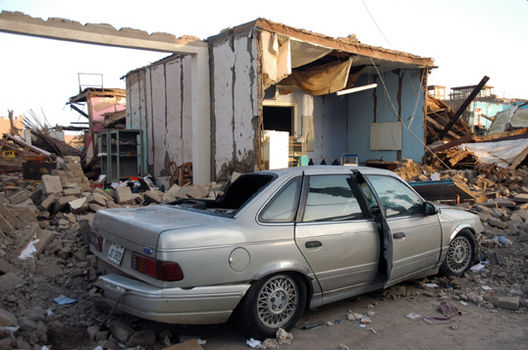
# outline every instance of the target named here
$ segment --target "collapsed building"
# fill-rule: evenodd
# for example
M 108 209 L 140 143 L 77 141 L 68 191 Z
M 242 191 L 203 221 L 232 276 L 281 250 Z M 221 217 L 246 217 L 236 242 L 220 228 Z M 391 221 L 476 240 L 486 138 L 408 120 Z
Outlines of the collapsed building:
M 377 159 L 393 161 L 405 158 L 421 161 L 424 154 L 424 116 L 425 90 L 428 72 L 433 66 L 433 59 L 362 44 L 355 37 L 333 38 L 262 19 L 253 21 L 224 31 L 207 39 L 209 58 L 209 91 L 198 91 L 210 97 L 210 122 L 201 129 L 192 119 L 192 70 L 191 54 L 175 54 L 152 64 L 127 73 L 127 127 L 142 130 L 144 143 L 143 148 L 145 169 L 155 176 L 170 176 L 170 164 L 180 165 L 192 161 L 195 152 L 208 154 L 210 180 L 222 179 L 234 171 L 244 172 L 275 167 L 286 167 L 311 162 L 332 164 L 344 154 L 355 154 L 360 160 Z M 200 142 L 192 142 L 198 136 Z

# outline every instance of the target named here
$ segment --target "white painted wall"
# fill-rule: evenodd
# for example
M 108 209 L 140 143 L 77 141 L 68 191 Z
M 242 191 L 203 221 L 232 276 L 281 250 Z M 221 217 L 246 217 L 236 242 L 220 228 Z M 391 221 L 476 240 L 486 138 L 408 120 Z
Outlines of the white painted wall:
M 227 34 L 217 38 L 210 39 L 214 79 L 213 83 L 213 96 L 211 102 L 213 106 L 214 129 L 213 133 L 214 141 L 213 151 L 214 155 L 214 171 L 216 177 L 229 176 L 233 170 L 242 171 L 252 171 L 255 163 L 254 141 L 255 137 L 254 122 L 258 117 L 257 78 L 257 56 L 255 39 L 247 33 Z
M 127 76 L 127 128 L 140 129 L 144 131 L 144 148 L 146 172 L 156 177 L 168 175 L 168 162 L 174 162 L 179 166 L 184 163 L 193 161 L 192 94 L 192 79 L 191 72 L 192 58 L 189 54 L 182 56 L 172 56 L 150 66 L 131 72 Z

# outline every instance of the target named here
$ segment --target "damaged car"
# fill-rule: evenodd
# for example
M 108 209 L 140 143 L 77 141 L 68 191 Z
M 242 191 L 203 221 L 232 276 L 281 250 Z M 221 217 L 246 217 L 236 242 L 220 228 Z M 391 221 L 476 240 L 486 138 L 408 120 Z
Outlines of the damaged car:
M 447 275 L 461 275 L 471 266 L 477 255 L 476 235 L 483 230 L 479 217 L 468 211 L 450 207 L 440 207 L 426 201 L 395 173 L 386 170 L 364 167 L 332 166 L 311 166 L 265 171 L 242 175 L 216 200 L 183 199 L 169 205 L 101 210 L 95 215 L 90 241 L 90 249 L 104 265 L 107 273 L 99 278 L 105 297 L 124 312 L 154 321 L 181 324 L 220 324 L 234 316 L 249 335 L 260 338 L 273 336 L 278 328 L 291 329 L 304 310 L 390 286 L 405 280 L 443 272 Z

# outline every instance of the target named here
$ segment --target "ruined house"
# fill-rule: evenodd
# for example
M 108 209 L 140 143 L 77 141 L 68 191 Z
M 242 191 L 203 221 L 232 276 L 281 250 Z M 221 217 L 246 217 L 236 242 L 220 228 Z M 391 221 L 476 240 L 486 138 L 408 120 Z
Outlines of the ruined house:
M 192 54 L 174 54 L 148 66 L 127 73 L 127 128 L 143 130 L 144 139 L 145 169 L 154 176 L 168 176 L 170 162 L 178 165 L 193 161 L 193 152 L 201 152 L 208 155 L 209 175 L 212 180 L 224 178 L 233 171 L 245 172 L 266 168 L 270 158 L 266 159 L 266 129 L 287 132 L 289 166 L 298 155 L 303 154 L 315 164 L 336 162 L 344 152 L 357 154 L 360 160 L 375 159 L 389 161 L 407 158 L 420 162 L 424 154 L 424 99 L 427 88 L 427 75 L 433 64 L 432 59 L 419 57 L 411 54 L 362 44 L 355 37 L 333 38 L 262 19 L 225 30 L 206 40 L 209 56 L 209 91 L 197 91 L 210 96 L 210 115 L 198 115 L 206 132 L 196 132 L 200 122 L 192 117 L 193 90 L 191 85 L 193 73 Z

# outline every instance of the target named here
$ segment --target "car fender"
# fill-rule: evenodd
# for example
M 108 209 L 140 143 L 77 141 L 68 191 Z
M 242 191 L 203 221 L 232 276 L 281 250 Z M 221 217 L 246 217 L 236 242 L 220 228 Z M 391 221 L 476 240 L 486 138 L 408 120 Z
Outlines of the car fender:
M 463 223 L 456 226 L 451 233 L 449 238 L 449 242 L 447 243 L 451 243 L 451 242 L 461 230 L 468 228 L 474 235 L 474 230 L 471 225 L 470 225 L 466 223 Z
M 269 275 L 282 272 L 291 272 L 289 271 L 297 272 L 307 277 L 311 280 L 313 275 L 309 267 L 300 263 L 296 261 L 278 261 L 280 262 L 275 262 L 265 266 L 257 273 L 253 276 L 252 280 L 259 280 Z

